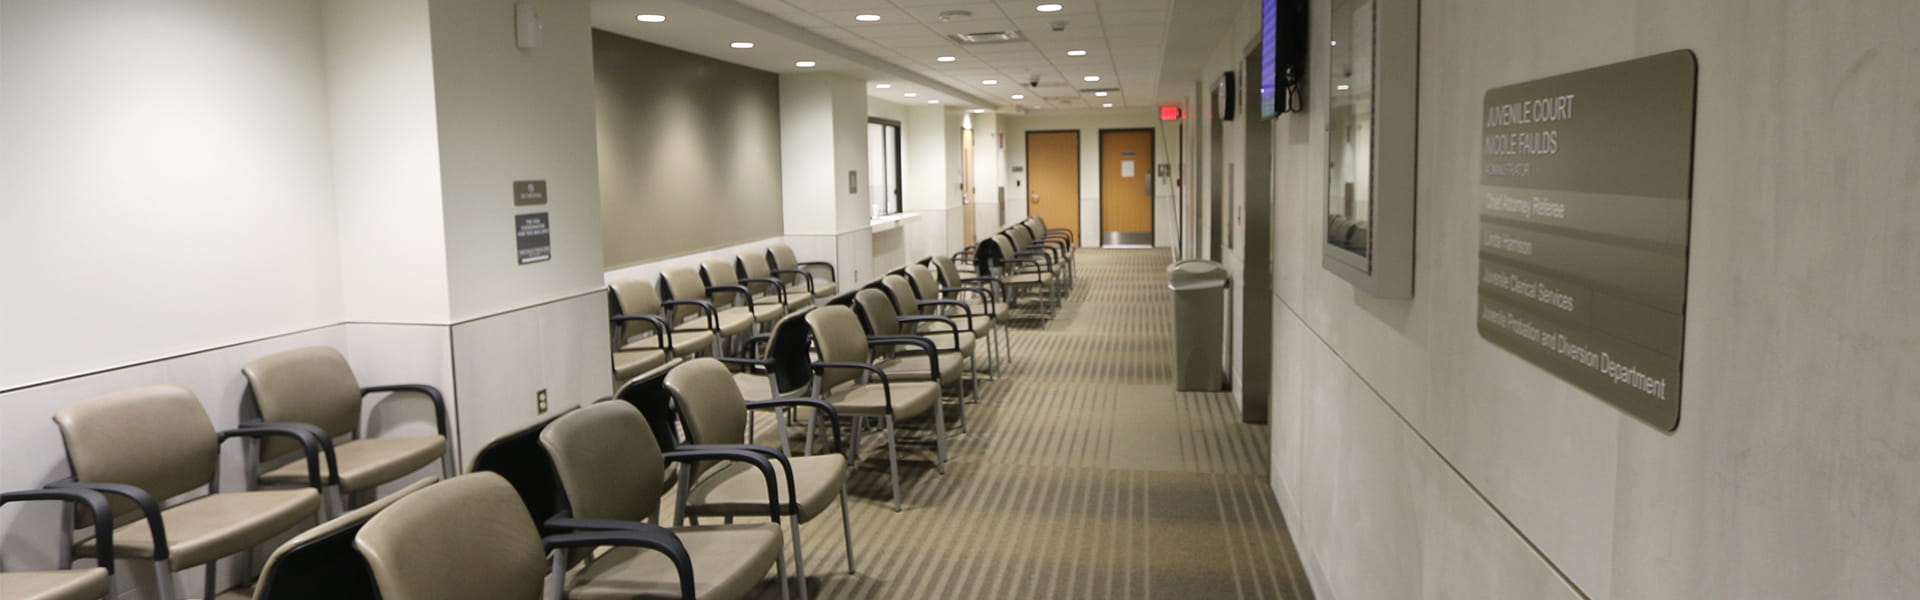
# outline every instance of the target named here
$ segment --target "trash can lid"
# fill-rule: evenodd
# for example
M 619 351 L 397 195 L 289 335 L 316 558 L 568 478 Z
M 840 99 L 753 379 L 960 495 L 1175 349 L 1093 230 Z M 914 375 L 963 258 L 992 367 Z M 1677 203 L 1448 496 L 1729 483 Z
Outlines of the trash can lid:
M 1204 260 L 1183 260 L 1175 263 L 1168 268 L 1169 289 L 1178 290 L 1203 289 L 1225 287 L 1230 278 L 1230 274 L 1220 263 Z

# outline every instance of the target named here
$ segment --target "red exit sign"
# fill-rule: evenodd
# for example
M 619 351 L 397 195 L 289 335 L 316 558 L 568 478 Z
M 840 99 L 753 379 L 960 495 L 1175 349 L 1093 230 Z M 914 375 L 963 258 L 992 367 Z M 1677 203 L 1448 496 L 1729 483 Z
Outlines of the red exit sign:
M 1182 113 L 1181 108 L 1177 106 L 1160 106 L 1160 120 L 1165 121 L 1174 121 L 1181 119 Z

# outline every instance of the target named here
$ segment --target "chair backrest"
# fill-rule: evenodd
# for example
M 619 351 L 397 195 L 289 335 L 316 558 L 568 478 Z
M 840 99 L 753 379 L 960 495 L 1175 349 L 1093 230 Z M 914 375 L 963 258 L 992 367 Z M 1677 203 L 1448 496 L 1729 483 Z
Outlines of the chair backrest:
M 648 421 L 658 448 L 662 453 L 674 450 L 683 439 L 677 426 L 678 417 L 677 410 L 673 406 L 673 395 L 665 388 L 665 377 L 672 369 L 655 369 L 631 380 L 621 386 L 610 399 L 627 403 L 637 408 Z
M 708 286 L 731 286 L 740 285 L 740 281 L 735 269 L 728 261 L 718 258 L 712 258 L 701 261 L 701 273 L 704 283 Z M 748 298 L 741 298 L 737 292 L 725 291 L 716 291 L 711 294 L 712 301 L 717 305 L 730 305 L 737 302 L 748 303 L 752 300 Z
M 242 400 L 264 421 L 306 423 L 318 426 L 335 437 L 357 433 L 361 409 L 361 387 L 344 356 L 331 347 L 315 346 L 281 352 L 253 360 L 241 368 L 249 384 Z M 270 459 L 301 449 L 298 442 L 280 437 L 262 439 L 260 457 Z
M 560 490 L 556 472 L 544 446 L 540 444 L 539 435 L 552 421 L 574 410 L 570 408 L 530 425 L 497 437 L 477 453 L 468 472 L 491 472 L 499 475 L 515 488 L 529 517 L 539 523 L 566 510 L 565 500 Z
M 539 436 L 552 459 L 568 504 L 576 518 L 628 521 L 644 521 L 657 511 L 664 478 L 664 462 L 647 420 L 636 407 L 623 402 L 603 402 L 584 407 L 554 420 Z
M 960 272 L 952 256 L 944 255 L 936 255 L 929 258 L 930 263 L 935 268 L 940 280 L 950 287 L 962 285 Z
M 767 250 L 763 248 L 752 248 L 738 251 L 735 256 L 736 271 L 741 280 L 754 279 L 765 279 L 773 277 L 773 267 L 767 256 Z M 747 286 L 756 295 L 769 293 L 769 285 L 763 282 L 748 282 Z
M 868 347 L 867 338 L 857 316 L 852 309 L 844 306 L 825 306 L 809 312 L 806 319 L 823 362 L 866 362 L 868 358 Z M 865 371 L 848 368 L 829 368 L 818 376 L 822 389 L 831 389 L 856 378 Z
M 941 297 L 939 277 L 927 264 L 915 263 L 907 266 L 904 270 L 907 277 L 917 295 L 923 299 L 936 299 Z
M 769 245 L 767 252 L 768 261 L 777 269 L 797 269 L 799 262 L 796 255 L 789 245 L 782 242 L 776 242 Z
M 634 279 L 625 279 L 612 282 L 609 286 L 616 313 L 627 315 L 664 315 L 660 296 L 654 286 L 642 280 Z M 655 329 L 643 322 L 629 322 L 617 326 L 616 336 L 618 341 L 623 344 L 631 340 L 634 336 L 653 333 Z
M 706 300 L 705 286 L 700 275 L 693 267 L 682 265 L 664 267 L 660 272 L 661 289 L 669 299 L 680 300 Z M 698 308 L 683 305 L 675 307 L 671 312 L 670 319 L 676 323 L 701 312 Z
M 899 320 L 899 316 L 894 304 L 886 292 L 878 288 L 870 286 L 857 291 L 854 307 L 867 333 L 873 336 L 900 335 L 903 328 Z
M 482 472 L 457 477 L 410 494 L 373 516 L 355 536 L 354 546 L 366 561 L 381 600 L 435 600 L 449 598 L 491 598 L 507 600 L 533 600 L 541 597 L 547 565 L 543 544 L 533 521 L 527 517 L 512 486 L 497 474 Z
M 1024 249 L 1033 246 L 1033 238 L 1030 230 L 1020 226 L 1015 226 L 1007 229 L 1003 232 L 1014 242 L 1016 249 Z
M 675 367 L 666 377 L 666 386 L 673 396 L 691 444 L 743 444 L 749 442 L 745 433 L 748 422 L 745 399 L 725 365 L 714 358 L 699 358 Z M 696 467 L 695 476 L 705 472 L 717 463 L 704 461 Z
M 67 455 L 75 480 L 83 482 L 127 484 L 143 489 L 160 502 L 208 484 L 215 475 L 218 458 L 218 444 L 215 430 L 194 393 L 181 385 L 159 384 L 139 387 L 82 400 L 59 409 L 52 417 L 63 437 Z M 135 503 L 119 495 L 109 495 L 112 513 L 117 517 L 136 509 Z M 76 512 L 76 526 L 85 527 L 92 523 L 90 513 Z
M 431 479 L 422 479 L 364 506 L 302 532 L 279 546 L 268 558 L 254 588 L 254 600 L 374 600 L 378 597 L 365 560 L 354 547 L 354 538 L 368 520 L 395 502 L 435 482 Z
M 921 299 L 906 276 L 895 274 L 891 274 L 882 278 L 878 284 L 892 302 L 898 313 L 903 316 L 915 316 L 923 313 L 919 304 Z
M 813 381 L 811 366 L 813 348 L 810 326 L 805 318 L 815 307 L 805 307 L 789 314 L 776 322 L 767 344 L 765 358 L 773 362 L 771 370 L 777 395 L 783 395 L 807 388 Z

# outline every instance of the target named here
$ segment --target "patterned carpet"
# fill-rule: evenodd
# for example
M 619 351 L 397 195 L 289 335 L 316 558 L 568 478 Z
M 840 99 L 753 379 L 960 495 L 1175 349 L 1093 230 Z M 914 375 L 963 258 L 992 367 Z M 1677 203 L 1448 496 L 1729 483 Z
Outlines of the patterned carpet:
M 847 575 L 837 509 L 802 527 L 809 584 L 814 598 L 1312 598 L 1281 515 L 1267 486 L 1267 427 L 1240 424 L 1229 394 L 1172 392 L 1170 360 L 1172 321 L 1164 271 L 1170 260 L 1165 250 L 1086 250 L 1078 252 L 1078 286 L 1054 320 L 1012 330 L 1013 351 L 1004 371 L 982 385 L 982 402 L 968 406 L 969 432 L 951 432 L 949 471 L 941 476 L 932 468 L 932 445 L 918 442 L 901 447 L 905 512 L 892 512 L 884 451 L 868 450 L 850 488 L 859 574 Z M 779 598 L 779 589 L 768 582 L 759 597 Z

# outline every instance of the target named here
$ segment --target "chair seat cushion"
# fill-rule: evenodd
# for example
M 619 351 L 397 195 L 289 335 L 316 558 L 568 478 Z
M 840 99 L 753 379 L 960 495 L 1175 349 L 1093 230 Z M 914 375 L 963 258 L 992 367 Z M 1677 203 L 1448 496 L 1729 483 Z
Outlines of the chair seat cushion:
M 342 491 L 350 493 L 369 489 L 394 480 L 433 463 L 441 458 L 446 448 L 445 437 L 437 435 L 430 436 L 358 439 L 337 444 L 336 454 Z M 306 485 L 308 481 L 305 461 L 300 459 L 261 474 L 261 483 L 277 485 Z
M 880 362 L 877 366 L 882 369 L 897 382 L 906 379 L 931 380 L 932 372 L 928 365 L 929 361 L 924 354 L 915 349 L 911 351 L 903 351 L 897 357 Z M 963 356 L 956 352 L 942 352 L 934 354 L 940 371 L 940 382 L 946 386 L 960 382 L 963 372 Z
M 772 322 L 785 315 L 785 306 L 777 298 L 756 298 L 753 307 L 755 321 L 761 323 Z
M 622 381 L 628 380 L 641 374 L 664 365 L 668 358 L 668 352 L 655 347 L 642 346 L 634 344 L 638 348 L 615 351 L 612 356 L 613 368 L 616 378 Z M 651 344 L 650 340 L 639 344 Z
M 780 526 L 770 523 L 680 528 L 674 531 L 686 548 L 693 564 L 697 598 L 743 598 L 763 581 L 778 558 L 782 541 Z M 576 569 L 567 582 L 567 598 L 579 600 L 681 599 L 678 571 L 664 554 L 643 548 L 618 547 Z
M 676 355 L 686 357 L 703 352 L 712 346 L 715 337 L 711 329 L 707 329 L 705 318 L 701 317 L 679 325 L 671 333 L 671 345 Z
M 0 596 L 12 600 L 98 600 L 106 597 L 109 592 L 109 576 L 104 568 L 70 570 L 0 573 Z
M 844 415 L 875 416 L 886 414 L 886 395 L 882 385 L 877 381 L 866 384 L 853 383 L 830 394 L 826 400 L 834 405 L 837 410 Z M 935 382 L 896 382 L 891 384 L 893 413 L 896 418 L 902 420 L 915 418 L 925 413 L 934 406 L 940 396 L 940 385 Z
M 960 331 L 957 335 L 951 332 L 945 323 L 923 323 L 919 334 L 926 337 L 933 342 L 936 348 L 943 352 L 958 352 L 963 356 L 972 357 L 976 343 L 976 336 L 972 333 L 965 331 Z
M 768 400 L 774 398 L 769 377 L 763 374 L 744 372 L 735 372 L 732 376 L 734 382 L 741 393 L 745 401 L 750 402 Z
M 174 569 L 185 569 L 245 550 L 285 531 L 316 515 L 321 500 L 318 492 L 311 488 L 222 493 L 200 497 L 161 511 Z M 113 534 L 113 545 L 116 558 L 152 558 L 154 550 L 151 532 L 144 518 L 116 527 Z M 78 556 L 95 556 L 96 550 L 93 539 L 75 546 Z
M 754 323 L 755 317 L 747 307 L 741 306 L 723 310 L 718 313 L 719 327 L 723 335 L 735 335 L 746 331 Z
M 694 487 L 689 496 L 688 513 L 700 516 L 766 516 L 768 509 L 765 479 L 761 471 L 749 465 L 730 462 L 713 469 Z M 805 523 L 831 505 L 841 489 L 847 475 L 845 459 L 840 453 L 790 457 L 794 473 L 794 489 L 800 509 L 800 519 Z M 794 497 L 788 495 L 786 471 L 776 461 L 774 465 L 782 502 L 795 502 Z
M 838 291 L 837 282 L 824 280 L 817 278 L 813 281 L 812 292 L 813 296 L 817 298 L 829 298 L 835 295 Z
M 802 288 L 789 288 L 786 295 L 787 299 L 787 308 L 789 312 L 813 306 L 815 302 L 814 296 L 806 291 Z

